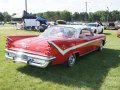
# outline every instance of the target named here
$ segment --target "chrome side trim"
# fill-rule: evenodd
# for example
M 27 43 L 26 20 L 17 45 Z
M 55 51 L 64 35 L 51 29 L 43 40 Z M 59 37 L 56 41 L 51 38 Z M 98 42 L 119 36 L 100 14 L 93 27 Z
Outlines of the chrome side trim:
M 105 39 L 104 38 L 101 38 L 87 42 L 77 45 L 71 47 L 67 49 L 63 50 L 53 42 L 52 41 L 48 42 L 55 47 L 62 55 L 64 55 L 71 50 L 73 50 L 81 47 L 94 42 L 101 40 Z

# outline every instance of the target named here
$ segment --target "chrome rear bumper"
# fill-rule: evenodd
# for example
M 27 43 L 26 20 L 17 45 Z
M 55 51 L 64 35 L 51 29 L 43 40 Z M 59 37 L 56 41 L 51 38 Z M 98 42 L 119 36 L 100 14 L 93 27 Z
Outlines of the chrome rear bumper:
M 20 50 L 19 51 L 15 51 L 6 49 L 5 52 L 5 56 L 10 59 L 13 59 L 14 62 L 21 62 L 31 65 L 43 68 L 47 67 L 49 63 L 53 61 L 55 58 L 56 57 L 49 57 L 37 55 L 24 52 Z

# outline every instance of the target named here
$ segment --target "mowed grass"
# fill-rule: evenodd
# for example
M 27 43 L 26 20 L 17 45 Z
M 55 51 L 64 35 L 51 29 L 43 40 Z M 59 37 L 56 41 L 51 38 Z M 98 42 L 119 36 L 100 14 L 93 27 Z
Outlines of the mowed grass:
M 38 35 L 39 33 L 34 31 L 14 30 L 2 30 L 1 28 L 0 33 L 0 90 L 120 90 L 120 38 L 117 38 L 116 35 L 117 31 L 115 30 L 105 30 L 104 32 L 107 36 L 107 42 L 102 52 L 100 52 L 96 51 L 81 57 L 79 57 L 79 59 L 74 67 L 70 68 L 67 68 L 62 65 L 51 66 L 47 68 L 43 69 L 42 69 L 38 67 L 29 66 L 25 64 L 21 63 L 15 64 L 12 60 L 8 59 L 5 58 L 4 53 L 5 46 L 6 40 L 6 36 L 11 35 Z

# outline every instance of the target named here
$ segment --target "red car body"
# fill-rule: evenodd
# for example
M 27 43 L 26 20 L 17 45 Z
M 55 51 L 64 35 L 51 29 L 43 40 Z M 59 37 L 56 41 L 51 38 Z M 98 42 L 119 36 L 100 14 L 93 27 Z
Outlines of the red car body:
M 37 36 L 8 36 L 7 39 L 6 50 L 5 56 L 8 58 L 12 59 L 16 62 L 22 62 L 26 63 L 30 65 L 37 66 L 43 68 L 47 67 L 50 63 L 52 65 L 61 64 L 67 62 L 68 67 L 69 66 L 73 66 L 77 57 L 80 56 L 84 55 L 95 50 L 102 50 L 102 48 L 105 43 L 106 36 L 103 34 L 94 34 L 92 33 L 90 28 L 85 27 L 81 26 L 73 26 L 69 25 L 67 26 L 55 26 L 48 28 L 50 30 L 46 30 L 43 33 L 43 35 Z M 65 38 L 57 36 L 44 36 L 44 34 L 45 32 L 45 35 L 49 35 L 48 32 L 50 32 L 51 28 L 54 29 L 51 33 L 53 33 L 54 32 L 56 28 L 62 30 L 63 28 L 65 32 L 68 32 L 69 30 L 73 31 L 74 35 L 72 34 L 71 33 L 72 37 Z
M 120 37 L 120 29 L 118 29 L 117 36 L 118 37 Z

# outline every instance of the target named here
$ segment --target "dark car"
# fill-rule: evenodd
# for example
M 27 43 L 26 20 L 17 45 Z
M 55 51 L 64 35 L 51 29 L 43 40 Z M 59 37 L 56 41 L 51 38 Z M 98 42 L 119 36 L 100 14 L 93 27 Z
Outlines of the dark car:
M 108 27 L 107 25 L 107 29 L 118 29 L 118 28 L 117 24 L 113 22 L 109 22 Z

